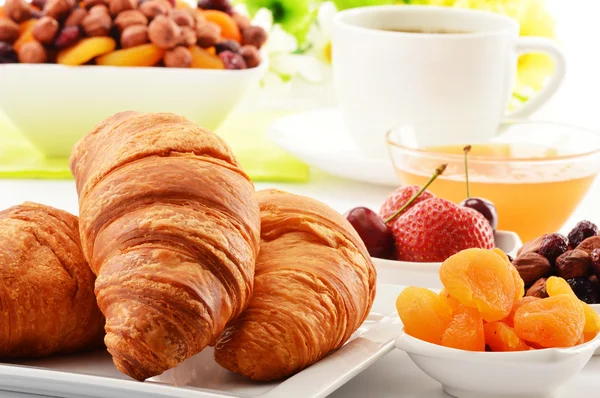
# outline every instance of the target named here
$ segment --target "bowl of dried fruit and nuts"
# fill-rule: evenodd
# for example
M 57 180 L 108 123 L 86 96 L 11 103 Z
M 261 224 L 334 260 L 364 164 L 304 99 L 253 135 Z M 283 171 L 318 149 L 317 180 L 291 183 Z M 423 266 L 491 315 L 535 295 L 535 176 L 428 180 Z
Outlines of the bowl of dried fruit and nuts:
M 27 137 L 41 152 L 50 157 L 68 156 L 73 144 L 101 120 L 117 112 L 129 110 L 144 112 L 172 112 L 180 114 L 209 129 L 216 129 L 252 85 L 257 85 L 268 64 L 260 50 L 267 40 L 267 33 L 260 26 L 253 26 L 247 17 L 235 11 L 227 0 L 201 0 L 195 8 L 180 0 L 83 0 L 78 3 L 74 0 L 7 0 L 0 10 L 0 108 L 23 135 Z
M 439 276 L 443 289 L 435 292 L 424 287 L 408 287 L 397 297 L 396 307 L 404 329 L 395 342 L 396 347 L 406 352 L 419 368 L 441 384 L 446 393 L 459 398 L 549 398 L 555 395 L 558 388 L 582 370 L 600 344 L 600 318 L 591 306 L 578 298 L 568 282 L 563 278 L 552 276 L 547 279 L 547 297 L 525 297 L 524 282 L 506 255 L 501 250 L 466 249 L 446 259 L 440 267 Z

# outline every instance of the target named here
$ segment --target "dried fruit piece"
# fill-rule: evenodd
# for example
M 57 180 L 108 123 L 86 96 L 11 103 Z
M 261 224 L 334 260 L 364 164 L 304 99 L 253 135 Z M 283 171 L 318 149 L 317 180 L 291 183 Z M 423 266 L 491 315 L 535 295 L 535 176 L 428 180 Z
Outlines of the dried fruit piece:
M 509 326 L 514 327 L 514 316 L 517 310 L 521 307 L 526 304 L 540 299 L 539 297 L 527 296 L 522 298 L 515 302 L 508 317 L 501 321 L 505 323 Z
M 516 311 L 514 322 L 516 332 L 521 339 L 536 343 L 546 348 L 561 347 L 570 347 L 576 345 L 583 333 L 586 320 L 584 308 L 576 297 L 570 294 L 560 294 L 560 295 L 527 303 Z
M 557 258 L 562 254 L 568 250 L 568 241 L 566 237 L 558 233 L 553 233 L 545 236 L 542 240 L 537 252 L 548 259 L 548 260 L 553 266 Z
M 441 340 L 442 345 L 452 348 L 471 351 L 485 351 L 485 341 L 483 325 L 483 321 L 477 309 L 464 306 L 461 306 L 454 311 L 452 319 L 443 334 Z
M 442 299 L 453 311 L 455 310 L 461 305 L 459 301 L 449 295 L 445 288 L 440 291 L 439 295 Z
M 577 297 L 570 284 L 562 278 L 552 277 L 548 279 L 546 286 L 549 296 L 568 295 Z M 584 333 L 596 333 L 600 332 L 600 318 L 593 308 L 586 304 L 585 302 L 581 301 L 581 304 L 585 314 L 585 320 Z
M 191 46 L 190 49 L 192 56 L 192 68 L 211 69 L 224 69 L 223 63 L 219 57 L 213 54 L 211 54 L 206 50 L 203 49 L 198 46 Z
M 106 66 L 119 66 L 130 67 L 134 66 L 138 67 L 145 66 L 155 66 L 163 57 L 166 51 L 151 43 L 115 51 L 114 51 L 99 57 L 96 60 L 96 64 Z
M 116 48 L 116 44 L 115 40 L 109 37 L 92 37 L 83 39 L 73 46 L 64 50 L 60 51 L 57 57 L 57 63 L 65 65 L 82 65 L 97 57 L 111 52 Z
M 531 349 L 524 340 L 520 338 L 512 327 L 503 322 L 498 321 L 484 324 L 485 343 L 489 346 L 491 350 L 496 352 L 519 351 L 525 351 Z
M 491 250 L 479 249 L 467 249 L 456 254 L 444 261 L 439 271 L 441 281 L 450 295 L 466 306 L 478 308 L 484 320 L 490 322 L 504 319 L 508 316 L 511 310 L 519 289 L 515 284 L 516 278 L 513 272 L 514 267 L 499 255 Z
M 223 62 L 225 69 L 237 70 L 242 69 L 247 69 L 247 66 L 243 58 L 240 54 L 229 52 L 231 51 L 224 51 L 217 55 Z
M 81 34 L 80 30 L 78 26 L 66 26 L 58 35 L 54 42 L 54 46 L 59 50 L 64 49 L 73 45 L 79 40 Z
M 18 57 L 17 53 L 13 47 L 8 43 L 4 42 L 0 42 L 0 64 L 13 63 L 17 63 L 18 61 Z
M 576 278 L 568 279 L 567 282 L 577 297 L 582 301 L 587 304 L 596 304 L 598 301 L 598 296 L 597 291 L 591 281 L 584 277 L 585 278 Z
M 223 38 L 233 40 L 241 44 L 242 37 L 239 29 L 237 25 L 233 19 L 226 13 L 221 11 L 215 10 L 207 10 L 203 13 L 206 20 L 207 21 L 217 24 L 221 29 L 221 35 Z
M 452 319 L 452 311 L 438 295 L 428 289 L 416 287 L 408 287 L 399 295 L 396 301 L 396 307 L 399 315 L 404 325 L 405 331 L 410 335 L 414 337 L 431 343 L 440 344 L 443 335 Z
M 586 239 L 592 236 L 595 236 L 599 234 L 599 230 L 597 226 L 593 223 L 587 220 L 583 220 L 578 223 L 568 234 L 569 245 L 573 248 L 577 247 L 580 244 Z

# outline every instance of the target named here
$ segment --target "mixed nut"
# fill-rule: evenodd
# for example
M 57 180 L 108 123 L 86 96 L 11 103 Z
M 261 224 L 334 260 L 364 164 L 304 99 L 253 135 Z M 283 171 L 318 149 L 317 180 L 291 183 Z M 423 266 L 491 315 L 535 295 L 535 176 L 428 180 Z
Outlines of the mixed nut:
M 67 0 L 33 0 L 30 4 L 24 0 L 7 0 L 0 10 L 0 63 L 58 63 L 68 65 L 78 65 L 91 64 L 117 66 L 160 66 L 184 68 L 231 69 L 255 68 L 261 63 L 260 49 L 267 41 L 267 33 L 261 27 L 253 26 L 247 17 L 235 11 L 228 0 L 200 0 L 194 9 L 182 0 Z
M 527 291 L 526 295 L 543 298 L 548 296 L 545 286 L 547 278 L 553 275 L 559 276 L 567 281 L 579 299 L 589 304 L 600 303 L 600 240 L 600 231 L 597 226 L 589 221 L 580 221 L 566 237 L 558 233 L 545 234 L 523 245 L 513 262 L 525 284 Z

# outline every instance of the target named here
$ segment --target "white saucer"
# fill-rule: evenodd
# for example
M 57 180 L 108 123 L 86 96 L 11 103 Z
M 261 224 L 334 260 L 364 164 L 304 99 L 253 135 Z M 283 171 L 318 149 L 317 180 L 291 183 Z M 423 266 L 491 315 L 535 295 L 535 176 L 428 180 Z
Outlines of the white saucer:
M 396 186 L 400 184 L 392 166 L 391 159 L 369 158 L 360 151 L 347 132 L 340 111 L 336 108 L 325 108 L 300 113 L 280 119 L 270 126 L 267 135 L 272 141 L 295 157 L 311 166 L 340 177 L 379 185 Z

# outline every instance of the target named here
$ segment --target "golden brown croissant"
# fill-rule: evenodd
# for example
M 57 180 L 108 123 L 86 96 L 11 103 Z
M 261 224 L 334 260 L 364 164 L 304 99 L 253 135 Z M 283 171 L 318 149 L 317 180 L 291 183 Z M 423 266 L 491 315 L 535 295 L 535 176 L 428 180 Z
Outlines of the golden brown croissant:
M 238 319 L 230 323 L 218 340 L 215 349 L 215 359 L 221 366 L 255 380 L 275 380 L 289 376 L 309 366 L 343 345 L 361 324 L 369 313 L 375 294 L 376 272 L 363 243 L 351 225 L 340 215 L 325 205 L 312 199 L 274 190 L 257 192 L 261 215 L 261 247 L 256 266 L 254 293 L 248 308 Z
M 175 366 L 216 340 L 228 322 L 238 316 L 247 305 L 252 293 L 254 266 L 260 243 L 260 217 L 253 186 L 228 147 L 218 136 L 195 125 L 184 118 L 170 114 L 141 114 L 126 111 L 105 120 L 75 146 L 70 160 L 71 169 L 76 180 L 80 209 L 80 230 L 84 254 L 97 276 L 96 293 L 99 306 L 106 317 L 106 345 L 119 371 L 139 380 L 145 380 Z
M 50 207 L 33 203 L 26 203 L 0 211 L 0 357 L 7 358 L 41 357 L 59 353 L 65 353 L 101 347 L 104 334 L 104 319 L 97 306 L 94 294 L 94 276 L 84 258 L 80 246 L 77 218 L 67 212 Z

